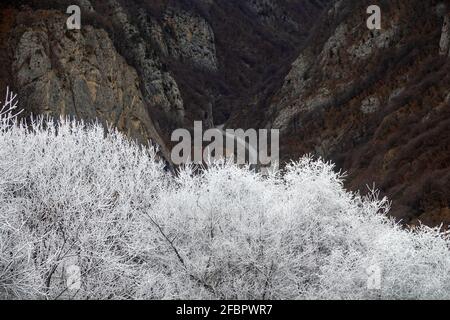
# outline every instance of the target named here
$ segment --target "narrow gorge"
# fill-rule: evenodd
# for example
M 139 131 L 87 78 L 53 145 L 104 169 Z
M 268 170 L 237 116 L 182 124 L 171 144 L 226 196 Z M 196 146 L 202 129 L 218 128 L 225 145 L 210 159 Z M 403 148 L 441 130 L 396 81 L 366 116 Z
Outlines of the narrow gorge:
M 432 226 L 450 223 L 450 21 L 449 4 L 440 0 L 377 1 L 382 9 L 382 30 L 367 30 L 366 25 L 368 1 L 344 0 L 273 1 L 269 0 L 184 0 L 132 1 L 118 0 L 28 1 L 3 1 L 0 5 L 0 91 L 10 85 L 18 94 L 26 116 L 43 114 L 55 117 L 71 116 L 88 121 L 97 120 L 115 127 L 141 143 L 151 140 L 160 147 L 161 156 L 170 162 L 171 132 L 179 127 L 192 130 L 194 121 L 202 121 L 206 128 L 222 125 L 226 128 L 275 128 L 281 131 L 281 160 L 288 161 L 309 154 L 332 161 L 348 173 L 347 188 L 364 192 L 373 185 L 394 202 L 391 213 L 398 221 L 412 225 L 422 222 Z M 65 29 L 66 8 L 74 2 L 82 8 L 82 28 L 78 32 Z

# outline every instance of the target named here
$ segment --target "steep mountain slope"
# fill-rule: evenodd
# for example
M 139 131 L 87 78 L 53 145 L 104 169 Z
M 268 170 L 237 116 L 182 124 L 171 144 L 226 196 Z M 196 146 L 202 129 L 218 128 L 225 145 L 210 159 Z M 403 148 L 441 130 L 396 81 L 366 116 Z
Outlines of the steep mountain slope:
M 231 128 L 281 128 L 281 158 L 287 160 L 309 153 L 331 160 L 349 173 L 348 188 L 363 190 L 372 183 L 393 200 L 392 215 L 414 225 L 419 220 L 431 225 L 450 222 L 450 102 L 449 87 L 450 3 L 442 1 L 398 0 L 362 1 L 358 0 L 132 0 L 17 0 L 0 3 L 0 84 L 1 91 L 9 84 L 15 88 L 27 113 L 44 113 L 55 116 L 62 114 L 85 119 L 98 118 L 115 126 L 141 142 L 151 139 L 162 146 L 162 155 L 167 159 L 171 147 L 170 134 L 176 127 L 192 128 L 194 120 L 202 120 L 206 128 L 222 124 Z M 66 7 L 76 2 L 82 7 L 82 30 L 69 32 L 65 26 Z M 366 9 L 373 3 L 382 7 L 382 31 L 370 31 L 366 26 Z
M 311 153 L 332 160 L 349 173 L 350 187 L 362 190 L 372 182 L 393 200 L 393 215 L 405 222 L 417 223 L 419 219 L 428 224 L 450 223 L 450 78 L 449 34 L 448 27 L 449 11 L 444 8 L 441 1 L 378 1 L 382 11 L 382 30 L 371 31 L 366 26 L 366 9 L 373 1 L 350 1 L 337 1 L 322 18 L 304 49 L 293 64 L 282 85 L 272 90 L 267 90 L 259 103 L 235 116 L 229 126 L 248 126 L 246 119 L 252 118 L 250 114 L 259 113 L 259 126 L 281 128 L 282 157 L 287 160 L 305 153 Z
M 97 117 L 119 127 L 142 142 L 151 138 L 163 147 L 163 154 L 168 158 L 171 131 L 180 127 L 191 128 L 195 120 L 203 120 L 206 127 L 224 123 L 233 112 L 252 101 L 257 88 L 278 65 L 290 66 L 314 21 L 328 0 L 284 1 L 252 0 L 241 1 L 171 0 L 151 1 L 97 0 L 60 1 L 48 0 L 20 0 L 1 3 L 2 28 L 0 34 L 4 48 L 0 56 L 5 66 L 13 66 L 2 71 L 0 83 L 3 89 L 8 83 L 16 88 L 27 111 L 54 115 L 67 114 L 90 119 Z M 65 26 L 66 8 L 76 2 L 82 9 L 82 30 L 69 32 Z

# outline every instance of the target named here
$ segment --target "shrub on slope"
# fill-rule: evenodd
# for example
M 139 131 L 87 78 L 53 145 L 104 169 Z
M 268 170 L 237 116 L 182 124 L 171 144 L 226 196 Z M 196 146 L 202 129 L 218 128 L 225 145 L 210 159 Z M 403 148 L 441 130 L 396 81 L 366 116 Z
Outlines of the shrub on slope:
M 450 262 L 449 239 L 436 230 L 423 227 L 413 232 L 401 229 L 385 216 L 390 206 L 386 199 L 364 198 L 346 191 L 342 184 L 342 176 L 334 171 L 331 164 L 305 157 L 289 165 L 285 170 L 268 177 L 227 163 L 218 163 L 196 174 L 189 166 L 180 170 L 176 178 L 165 173 L 162 164 L 156 160 L 154 150 L 139 147 L 112 129 L 107 136 L 100 125 L 61 120 L 56 126 L 48 126 L 42 118 L 27 126 L 3 115 L 0 123 L 0 298 L 84 299 L 173 299 L 178 298 L 219 299 L 410 298 L 450 298 Z M 380 290 L 369 290 L 367 269 L 374 266 L 382 270 Z M 81 288 L 68 290 L 68 271 L 72 265 L 79 266 L 81 274 Z

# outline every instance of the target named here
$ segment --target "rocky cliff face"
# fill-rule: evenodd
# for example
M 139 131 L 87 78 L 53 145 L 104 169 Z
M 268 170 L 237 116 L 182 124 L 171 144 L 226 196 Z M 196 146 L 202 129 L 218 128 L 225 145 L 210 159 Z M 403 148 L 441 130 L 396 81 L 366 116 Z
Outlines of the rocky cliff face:
M 363 191 L 372 182 L 393 200 L 393 215 L 405 222 L 416 223 L 420 220 L 428 224 L 449 223 L 450 189 L 450 87 L 448 45 L 448 10 L 441 15 L 437 13 L 441 1 L 396 1 L 382 2 L 382 29 L 372 31 L 366 28 L 366 8 L 372 3 L 368 1 L 336 1 L 323 17 L 307 45 L 292 65 L 279 89 L 266 93 L 266 98 L 260 103 L 258 111 L 265 114 L 260 126 L 280 128 L 282 132 L 282 155 L 286 160 L 308 152 L 334 161 L 349 174 L 349 186 Z
M 66 1 L 19 0 L 3 3 L 1 8 L 2 28 L 0 32 L 3 50 L 0 57 L 10 68 L 0 73 L 0 83 L 4 88 L 8 83 L 18 89 L 27 112 L 70 115 L 85 119 L 98 118 L 116 126 L 143 142 L 150 138 L 162 146 L 163 152 L 167 158 L 171 132 L 178 127 L 190 128 L 195 120 L 202 120 L 207 128 L 226 122 L 234 111 L 253 101 L 256 88 L 266 79 L 270 69 L 279 64 L 288 65 L 296 55 L 308 29 L 327 1 L 310 1 L 293 5 L 291 1 L 208 1 L 204 0 L 182 1 L 162 0 L 158 1 L 88 0 Z M 66 9 L 72 2 L 82 7 L 82 30 L 69 32 L 65 26 Z
M 65 24 L 66 17 L 52 12 L 38 12 L 34 14 L 18 13 L 17 19 L 18 25 L 12 36 L 16 43 L 13 47 L 12 73 L 14 77 L 14 84 L 20 89 L 23 100 L 22 105 L 29 113 L 54 115 L 75 116 L 80 119 L 92 120 L 97 119 L 116 127 L 142 143 L 152 139 L 157 143 L 164 145 L 147 112 L 137 74 L 116 51 L 106 31 L 87 26 L 80 32 L 67 32 L 57 26 Z

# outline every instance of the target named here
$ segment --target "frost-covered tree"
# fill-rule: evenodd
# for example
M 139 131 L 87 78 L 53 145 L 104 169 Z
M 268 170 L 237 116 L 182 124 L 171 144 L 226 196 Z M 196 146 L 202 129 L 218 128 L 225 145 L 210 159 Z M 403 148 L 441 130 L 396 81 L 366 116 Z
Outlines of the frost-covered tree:
M 26 124 L 15 119 L 9 108 L 15 105 L 12 98 L 2 110 L 0 124 L 0 298 L 80 299 L 289 299 L 450 298 L 450 240 L 438 230 L 421 227 L 414 231 L 401 228 L 386 216 L 390 206 L 387 199 L 379 199 L 376 192 L 365 198 L 346 191 L 343 186 L 343 176 L 335 171 L 331 164 L 305 157 L 268 177 L 226 162 L 219 162 L 199 172 L 188 166 L 180 169 L 175 177 L 166 173 L 153 148 L 140 147 L 113 129 L 105 130 L 101 125 L 65 120 L 47 122 L 43 117 Z M 376 265 L 381 271 L 381 287 L 377 290 L 368 289 L 368 269 Z M 78 266 L 81 277 L 81 288 L 68 287 L 70 266 Z

